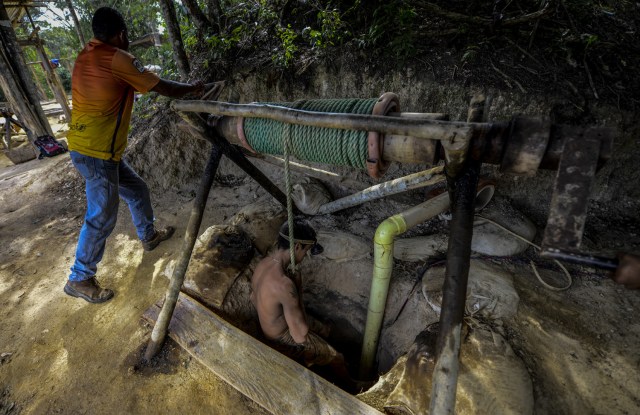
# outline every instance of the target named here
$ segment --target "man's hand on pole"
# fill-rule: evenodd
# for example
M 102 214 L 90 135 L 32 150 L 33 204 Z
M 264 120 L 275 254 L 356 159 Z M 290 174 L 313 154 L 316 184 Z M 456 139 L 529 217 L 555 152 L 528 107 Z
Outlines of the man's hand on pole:
M 620 253 L 618 256 L 619 264 L 615 272 L 611 276 L 612 280 L 619 284 L 623 284 L 627 289 L 640 289 L 640 256 L 626 253 Z

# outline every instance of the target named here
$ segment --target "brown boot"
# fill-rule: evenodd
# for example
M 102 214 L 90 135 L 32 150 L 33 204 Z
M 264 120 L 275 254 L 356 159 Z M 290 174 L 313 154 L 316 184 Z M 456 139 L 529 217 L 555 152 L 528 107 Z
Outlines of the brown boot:
M 107 301 L 113 297 L 114 293 L 112 290 L 100 287 L 95 277 L 81 281 L 67 281 L 63 291 L 70 296 L 81 298 L 91 303 L 102 303 Z
M 151 251 L 157 247 L 161 242 L 168 239 L 172 236 L 175 231 L 175 228 L 170 226 L 165 227 L 167 228 L 156 230 L 154 237 L 147 241 L 142 241 L 143 249 L 146 251 Z

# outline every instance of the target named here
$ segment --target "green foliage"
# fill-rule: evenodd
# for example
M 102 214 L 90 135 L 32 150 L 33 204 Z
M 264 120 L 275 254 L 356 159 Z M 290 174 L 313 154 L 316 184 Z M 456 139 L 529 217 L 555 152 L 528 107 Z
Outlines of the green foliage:
M 276 66 L 285 68 L 290 66 L 294 60 L 295 54 L 298 48 L 295 44 L 295 40 L 297 39 L 298 35 L 291 29 L 291 25 L 287 25 L 287 27 L 277 27 L 276 30 L 277 35 L 281 42 L 281 47 L 275 50 L 272 56 L 272 60 Z
M 63 66 L 58 67 L 56 70 L 59 78 L 65 91 L 70 92 L 71 92 L 71 73 Z
M 157 53 L 158 59 L 161 63 L 161 68 L 160 76 L 164 78 L 175 79 L 179 79 L 179 73 L 175 61 L 173 53 L 173 49 L 169 43 L 166 43 L 161 46 L 153 50 Z
M 319 24 L 319 30 L 314 29 L 310 26 L 306 27 L 302 30 L 303 37 L 307 38 L 310 44 L 314 48 L 319 48 L 324 49 L 342 43 L 345 38 L 350 35 L 349 31 L 345 29 L 345 23 L 337 9 L 333 9 L 331 10 L 322 10 L 317 13 L 317 20 Z
M 366 32 L 360 35 L 358 42 L 359 46 L 364 49 L 374 49 L 383 48 L 390 55 L 398 59 L 402 62 L 416 54 L 417 33 L 416 26 L 418 16 L 415 9 L 409 2 L 396 0 L 383 4 L 375 9 L 373 13 L 373 20 Z
M 445 54 L 471 71 L 473 65 L 483 67 L 492 61 L 504 71 L 506 66 L 518 71 L 511 75 L 523 82 L 522 68 L 534 76 L 556 72 L 561 66 L 566 73 L 584 76 L 589 70 L 592 77 L 590 89 L 607 90 L 624 78 L 612 93 L 632 95 L 624 85 L 639 83 L 631 70 L 639 65 L 632 15 L 638 10 L 634 1 L 606 2 L 567 0 L 546 5 L 528 0 L 494 1 L 435 0 L 427 2 L 419 0 L 309 0 L 301 1 L 279 0 L 227 0 L 220 2 L 222 8 L 220 18 L 212 27 L 217 33 L 204 33 L 196 27 L 181 1 L 175 3 L 186 52 L 198 70 L 225 70 L 239 64 L 260 68 L 271 66 L 281 70 L 307 67 L 311 61 L 333 56 L 336 48 L 359 47 L 362 58 L 402 65 L 410 61 L 438 63 L 428 56 L 433 50 L 438 61 L 443 57 L 442 48 L 446 48 Z M 41 30 L 40 35 L 47 43 L 49 57 L 72 60 L 81 48 L 68 9 L 57 9 L 57 17 L 42 17 L 43 8 L 31 8 Z M 140 0 L 110 0 L 109 5 L 121 11 L 128 25 L 131 40 L 156 31 L 167 34 L 157 3 Z M 171 45 L 166 43 L 160 47 L 131 50 L 145 64 L 156 64 L 162 67 L 161 76 L 176 79 L 178 75 Z M 73 0 L 87 40 L 91 37 L 90 21 L 94 11 L 104 4 L 104 0 Z M 47 89 L 41 69 L 33 66 L 36 82 Z M 24 23 L 19 32 L 24 39 L 33 29 Z M 209 3 L 202 0 L 198 3 L 203 7 Z M 62 1 L 49 8 L 61 7 Z M 61 79 L 67 77 L 60 71 Z
M 461 58 L 462 63 L 475 63 L 478 57 L 480 50 L 479 46 L 475 45 L 472 44 L 467 46 Z

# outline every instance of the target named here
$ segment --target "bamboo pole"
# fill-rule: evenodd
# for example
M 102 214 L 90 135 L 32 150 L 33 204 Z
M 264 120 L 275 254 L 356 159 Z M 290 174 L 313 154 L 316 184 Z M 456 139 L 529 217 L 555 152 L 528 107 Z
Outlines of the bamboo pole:
M 386 182 L 373 186 L 349 196 L 324 204 L 318 210 L 317 215 L 328 214 L 364 203 L 373 200 L 411 190 L 431 185 L 445 180 L 442 166 L 438 166 L 431 169 L 413 174 Z

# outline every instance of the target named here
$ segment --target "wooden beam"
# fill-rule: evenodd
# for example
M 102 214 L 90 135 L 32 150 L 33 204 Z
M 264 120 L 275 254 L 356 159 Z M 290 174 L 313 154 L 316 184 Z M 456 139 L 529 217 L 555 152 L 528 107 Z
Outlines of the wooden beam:
M 0 74 L 0 85 L 12 110 L 16 115 L 29 129 L 26 133 L 32 142 L 38 136 L 46 134 L 54 135 L 40 104 L 35 87 L 35 83 L 27 66 L 13 29 L 0 24 Z M 0 21 L 10 21 L 3 3 L 0 3 Z
M 376 410 L 312 372 L 233 326 L 185 294 L 181 292 L 169 328 L 169 336 L 188 352 L 226 382 L 264 408 L 274 414 L 366 414 L 382 414 Z M 148 309 L 142 317 L 153 324 L 161 307 L 157 304 Z
M 71 122 L 71 110 L 69 106 L 67 97 L 61 82 L 56 73 L 51 66 L 50 61 L 45 50 L 44 45 L 38 35 L 39 28 L 36 27 L 31 15 L 27 9 L 27 15 L 33 28 L 33 32 L 34 40 L 36 40 L 36 51 L 42 63 L 46 78 L 50 88 L 65 114 L 67 122 Z
M 35 46 L 37 45 L 37 41 L 32 39 L 19 39 L 18 42 L 19 47 Z M 27 64 L 31 64 L 38 63 L 40 62 L 30 62 Z

